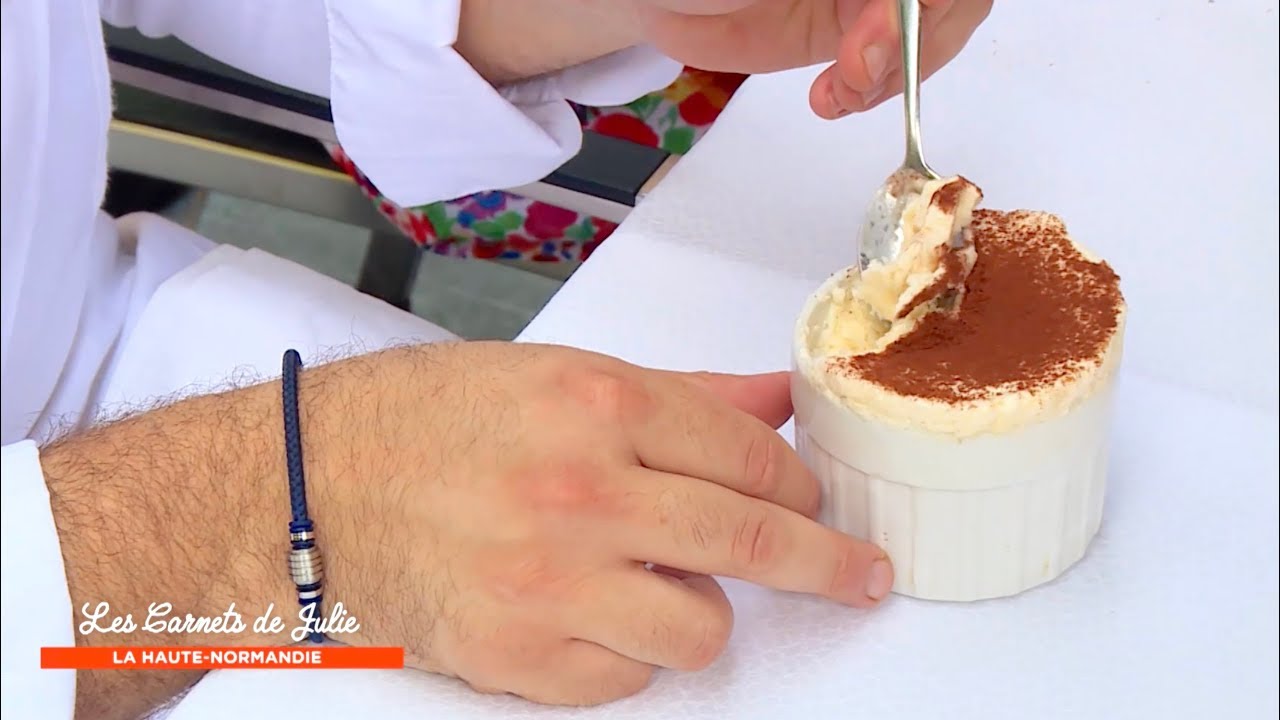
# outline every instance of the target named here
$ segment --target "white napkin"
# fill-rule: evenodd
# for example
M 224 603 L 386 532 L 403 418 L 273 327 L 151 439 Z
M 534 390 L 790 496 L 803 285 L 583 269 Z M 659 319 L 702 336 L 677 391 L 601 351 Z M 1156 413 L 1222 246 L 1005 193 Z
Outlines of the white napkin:
M 477 695 L 457 682 L 410 671 L 249 671 L 212 673 L 173 711 L 172 718 L 278 717 L 479 720 L 515 718 L 777 718 L 789 713 L 811 718 L 882 717 L 1014 718 L 1099 717 L 1263 717 L 1275 703 L 1277 596 L 1277 418 L 1130 374 L 1121 385 L 1108 515 L 1098 541 L 1086 559 L 1059 581 L 1014 599 L 966 605 L 928 603 L 895 597 L 873 613 L 729 582 L 738 620 L 728 653 L 702 673 L 664 672 L 639 696 L 600 708 L 575 710 L 539 707 L 516 699 Z M 794 307 L 806 292 L 805 284 L 694 250 L 624 236 L 604 249 L 531 328 L 526 339 L 586 345 L 652 365 L 749 371 L 782 368 Z M 283 343 L 314 353 L 358 339 L 369 345 L 431 334 L 431 326 L 268 255 L 227 249 L 168 284 L 136 331 L 164 341 L 125 356 L 112 391 L 119 397 L 134 398 L 180 391 L 193 379 L 219 380 L 234 366 L 262 376 L 274 374 Z M 621 289 L 634 299 L 604 307 L 599 299 Z M 169 375 L 158 364 L 181 349 Z M 653 298 L 661 298 L 668 312 L 655 312 Z

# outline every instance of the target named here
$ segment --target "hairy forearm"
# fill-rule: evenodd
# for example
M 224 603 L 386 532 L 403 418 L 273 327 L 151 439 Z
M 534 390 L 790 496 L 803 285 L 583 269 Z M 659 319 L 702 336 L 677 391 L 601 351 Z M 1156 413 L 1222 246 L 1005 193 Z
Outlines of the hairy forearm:
M 275 613 L 295 628 L 296 603 L 286 572 L 288 500 L 283 451 L 279 383 L 269 383 L 232 392 L 190 399 L 91 430 L 48 446 L 41 454 L 62 549 L 79 645 L 274 645 L 288 642 L 288 635 L 264 636 L 253 633 L 252 621 L 274 603 Z M 200 677 L 197 671 L 82 671 L 77 678 L 77 716 L 100 718 L 136 718 L 175 696 Z M 217 617 L 234 604 L 249 629 L 239 634 L 145 632 L 142 627 L 152 603 L 172 603 L 171 617 Z M 324 425 L 319 386 L 333 370 L 321 368 L 303 376 L 303 432 L 319 441 Z M 92 613 L 100 602 L 110 604 L 110 614 L 95 622 L 104 628 L 115 618 L 131 614 L 136 630 L 122 633 L 81 632 L 85 606 Z M 308 457 L 308 468 L 318 478 L 328 474 Z M 323 483 L 312 492 L 323 494 Z
M 492 84 L 499 86 L 573 66 L 638 44 L 641 39 L 637 31 L 638 24 L 631 0 L 463 0 L 458 39 L 455 48 Z

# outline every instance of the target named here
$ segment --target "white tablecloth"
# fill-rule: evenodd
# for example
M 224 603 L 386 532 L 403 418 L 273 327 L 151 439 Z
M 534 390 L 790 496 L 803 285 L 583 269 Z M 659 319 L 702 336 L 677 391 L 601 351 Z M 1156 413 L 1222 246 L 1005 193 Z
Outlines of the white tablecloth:
M 536 707 L 510 698 L 478 697 L 451 681 L 408 672 L 215 672 L 175 711 L 174 718 L 272 717 L 489 718 L 820 718 L 1275 718 L 1277 711 L 1278 554 L 1277 375 L 1277 19 L 1276 2 L 1158 0 L 1043 2 L 1002 2 L 963 58 L 930 83 L 924 98 L 927 151 L 940 171 L 961 171 L 984 187 L 989 207 L 1050 209 L 1063 215 L 1077 236 L 1114 263 L 1131 306 L 1127 355 L 1118 397 L 1111 486 L 1103 529 L 1089 555 L 1061 580 L 1016 598 L 966 606 L 894 598 L 872 614 L 729 583 L 739 620 L 727 655 L 702 674 L 663 673 L 645 693 L 607 707 L 578 711 Z M 791 323 L 804 297 L 825 276 L 851 260 L 850 238 L 866 198 L 901 156 L 899 103 L 834 124 L 813 119 L 805 106 L 808 70 L 750 80 L 715 127 L 530 326 L 522 339 L 573 344 L 666 368 L 753 371 L 786 368 Z

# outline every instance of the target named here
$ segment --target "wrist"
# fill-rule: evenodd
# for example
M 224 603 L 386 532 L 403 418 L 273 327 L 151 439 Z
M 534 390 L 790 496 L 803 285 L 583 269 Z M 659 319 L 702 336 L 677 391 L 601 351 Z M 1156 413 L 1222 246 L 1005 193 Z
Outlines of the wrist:
M 393 619 L 402 615 L 405 603 L 419 601 L 426 588 L 400 585 L 407 565 L 418 563 L 434 552 L 435 529 L 418 516 L 413 547 L 389 542 L 388 538 L 403 537 L 405 516 L 404 497 L 439 487 L 440 438 L 458 413 L 441 405 L 440 387 L 456 380 L 456 364 L 448 361 L 449 343 L 392 349 L 301 372 L 299 376 L 300 415 L 310 515 L 314 522 L 317 545 L 324 559 L 324 615 L 329 616 L 340 602 L 347 615 L 359 622 L 359 632 L 337 638 L 346 644 L 402 646 L 408 644 L 410 629 Z M 433 618 L 426 608 L 416 611 L 421 625 L 411 631 L 426 636 Z
M 288 574 L 290 505 L 284 443 L 281 385 L 278 380 L 231 392 L 191 398 L 68 437 L 41 450 L 41 461 L 60 544 L 78 645 L 249 646 L 291 644 L 290 632 L 299 626 L 297 594 Z M 327 564 L 339 570 L 326 579 L 326 607 L 345 597 L 347 586 L 358 589 L 378 581 L 362 549 L 366 532 L 379 521 L 380 473 L 389 458 L 375 422 L 385 398 L 393 398 L 383 367 L 364 357 L 302 371 L 300 378 L 301 431 L 309 494 L 320 546 Z M 139 716 L 194 681 L 201 672 L 132 673 L 83 671 L 77 679 L 77 702 L 83 714 L 105 717 Z M 243 629 L 229 615 L 220 628 L 145 626 L 152 604 L 170 603 L 169 619 L 223 617 L 233 603 Z M 283 632 L 261 633 L 253 624 L 270 606 L 284 624 Z M 109 613 L 86 631 L 82 607 L 93 611 L 106 602 Z M 133 627 L 100 631 L 131 615 Z
M 268 384 L 226 394 L 194 398 L 81 433 L 46 447 L 40 457 L 59 539 L 78 646 L 238 646 L 280 644 L 288 637 L 255 632 L 254 621 L 273 602 L 278 615 L 288 600 L 289 583 L 265 516 L 273 507 L 287 507 L 287 499 L 279 494 L 280 441 L 271 410 Z M 104 718 L 141 716 L 197 679 L 200 671 L 129 673 L 81 670 L 77 678 L 77 713 Z M 180 623 L 187 618 L 224 618 L 219 628 Z M 152 617 L 152 606 L 170 605 L 166 616 Z M 87 626 L 91 614 L 105 608 L 106 614 Z M 133 623 L 112 625 L 129 615 Z M 239 622 L 227 613 L 233 603 Z
M 388 556 L 398 558 L 405 549 L 377 546 L 387 519 L 388 504 L 396 495 L 395 484 L 403 457 L 389 448 L 427 443 L 424 430 L 411 422 L 425 399 L 406 383 L 416 379 L 412 367 L 402 367 L 405 356 L 422 352 L 414 347 L 362 355 L 327 365 L 304 367 L 298 374 L 299 421 L 309 515 L 313 522 L 316 546 L 322 558 L 324 578 L 321 617 L 330 617 L 338 604 L 361 625 L 358 633 L 336 638 L 351 645 L 400 644 L 401 638 L 387 637 L 376 627 L 385 600 L 381 592 L 388 575 Z M 287 530 L 290 518 L 288 482 L 281 444 L 281 471 L 277 481 L 283 497 L 272 505 L 278 545 L 274 567 L 287 579 L 285 562 L 289 549 Z M 299 627 L 297 594 L 290 582 L 289 627 Z M 283 423 L 277 383 L 277 421 Z
M 46 449 L 42 457 L 77 621 L 82 606 L 108 602 L 113 616 L 128 613 L 140 621 L 153 603 L 171 603 L 173 616 L 219 616 L 234 604 L 248 628 L 236 634 L 169 633 L 128 635 L 123 644 L 251 645 L 287 643 L 287 638 L 255 633 L 251 621 L 273 605 L 276 614 L 292 615 L 288 580 L 283 570 L 288 498 L 283 478 L 283 445 L 280 438 L 278 388 L 269 383 L 227 394 L 194 398 L 97 429 Z M 103 634 L 83 634 L 76 639 L 83 644 L 113 644 L 121 639 Z

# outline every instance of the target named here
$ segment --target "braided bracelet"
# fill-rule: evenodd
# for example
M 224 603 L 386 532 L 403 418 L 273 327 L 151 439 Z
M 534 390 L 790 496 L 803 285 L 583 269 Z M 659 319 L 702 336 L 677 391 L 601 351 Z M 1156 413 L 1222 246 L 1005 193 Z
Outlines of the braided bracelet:
M 298 373 L 302 365 L 300 354 L 291 348 L 285 352 L 283 359 L 282 390 L 286 463 L 291 507 L 289 569 L 291 578 L 296 587 L 300 606 L 309 609 L 314 622 L 320 621 L 323 595 L 323 562 L 315 540 L 314 526 L 308 515 L 302 449 L 299 426 Z M 312 631 L 310 638 L 313 643 L 323 642 L 323 634 Z

